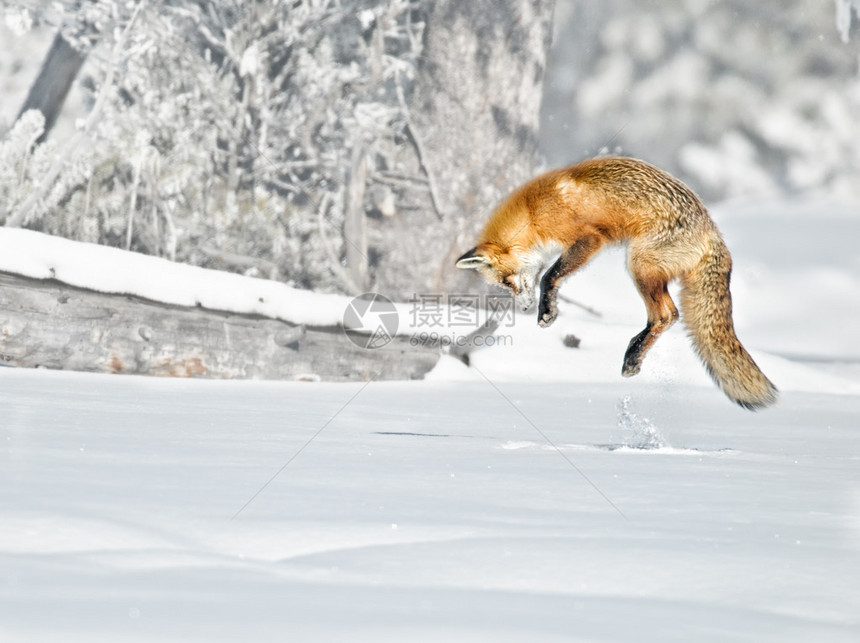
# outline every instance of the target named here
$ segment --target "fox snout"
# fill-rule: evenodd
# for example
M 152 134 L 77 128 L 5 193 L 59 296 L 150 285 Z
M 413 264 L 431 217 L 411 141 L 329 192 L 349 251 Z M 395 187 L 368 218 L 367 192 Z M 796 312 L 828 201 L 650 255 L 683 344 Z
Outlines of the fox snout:
M 524 313 L 531 310 L 535 303 L 536 299 L 534 290 L 524 290 L 518 293 L 515 293 L 515 299 L 517 304 Z
M 535 291 L 535 280 L 527 274 L 521 273 L 516 273 L 509 276 L 503 280 L 501 285 L 505 286 L 513 293 L 516 302 L 523 312 L 529 311 L 534 305 L 536 300 Z

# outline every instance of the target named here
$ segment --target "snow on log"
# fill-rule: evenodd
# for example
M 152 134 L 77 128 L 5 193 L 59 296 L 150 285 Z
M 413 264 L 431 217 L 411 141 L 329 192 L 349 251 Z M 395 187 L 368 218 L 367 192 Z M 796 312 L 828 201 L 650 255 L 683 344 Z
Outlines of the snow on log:
M 279 282 L 200 268 L 110 247 L 68 240 L 24 229 L 0 228 L 0 364 L 98 372 L 217 378 L 356 380 L 420 378 L 435 365 L 440 353 L 439 347 L 414 346 L 406 334 L 397 335 L 378 348 L 366 349 L 368 335 L 350 331 L 353 342 L 343 329 L 344 312 L 352 299 L 292 288 Z
M 341 327 L 308 327 L 254 314 L 217 311 L 153 301 L 131 295 L 107 294 L 68 285 L 53 279 L 36 279 L 0 272 L 0 363 L 7 366 L 34 367 L 80 371 L 186 377 L 346 381 L 376 379 L 413 379 L 422 377 L 438 361 L 439 350 L 411 346 L 408 337 L 396 336 L 382 347 L 367 350 L 351 340 Z
M 91 243 L 79 242 L 30 230 L 2 227 L 0 231 L 0 271 L 37 279 L 53 279 L 68 285 L 106 294 L 125 294 L 173 305 L 254 315 L 310 326 L 335 326 L 341 322 L 350 297 L 319 293 L 293 288 L 281 282 L 244 276 L 170 261 L 166 259 Z

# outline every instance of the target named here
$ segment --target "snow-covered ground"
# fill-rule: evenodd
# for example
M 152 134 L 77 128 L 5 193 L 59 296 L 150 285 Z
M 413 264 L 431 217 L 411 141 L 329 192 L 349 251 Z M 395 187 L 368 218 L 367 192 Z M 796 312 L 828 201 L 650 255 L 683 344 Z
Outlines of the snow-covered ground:
M 860 260 L 854 246 L 860 235 L 858 210 L 819 202 L 716 208 L 715 215 L 735 258 L 735 317 L 739 335 L 783 394 L 779 406 L 756 414 L 734 407 L 710 382 L 677 327 L 659 340 L 636 379 L 618 375 L 627 341 L 644 324 L 644 309 L 623 269 L 623 254 L 611 250 L 570 281 L 564 293 L 601 311 L 599 319 L 569 304 L 554 327 L 541 331 L 529 315 L 498 331 L 507 343 L 474 353 L 471 370 L 448 357 L 424 382 L 352 384 L 190 381 L 0 369 L 0 641 L 72 641 L 575 641 L 860 641 Z M 582 338 L 578 350 L 560 346 L 567 332 Z M 57 255 L 54 271 L 72 270 L 76 262 Z
M 612 384 L 409 383 L 321 384 L 176 381 L 0 369 L 3 399 L 0 553 L 0 639 L 7 641 L 283 641 L 555 641 L 590 640 L 671 641 L 856 641 L 860 635 L 860 399 L 856 396 L 786 394 L 781 406 L 764 414 L 737 411 L 708 389 L 640 387 L 631 396 Z

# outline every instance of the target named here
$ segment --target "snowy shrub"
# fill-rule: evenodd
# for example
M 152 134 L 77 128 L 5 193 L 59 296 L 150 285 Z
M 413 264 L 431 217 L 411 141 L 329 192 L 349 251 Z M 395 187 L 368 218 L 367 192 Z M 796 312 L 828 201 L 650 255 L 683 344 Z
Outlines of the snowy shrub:
M 89 52 L 90 73 L 86 81 L 99 114 L 80 129 L 82 144 L 58 151 L 52 143 L 34 144 L 40 132 L 35 116 L 22 119 L 0 147 L 0 173 L 4 200 L 0 217 L 43 231 L 197 263 L 284 279 L 303 286 L 334 290 L 358 289 L 347 277 L 344 229 L 352 173 L 359 164 L 366 171 L 368 189 L 358 191 L 362 208 L 387 214 L 394 194 L 424 180 L 416 163 L 402 154 L 404 118 L 399 97 L 409 84 L 421 49 L 423 23 L 409 0 L 357 0 L 347 3 L 325 0 L 132 3 L 102 0 L 67 4 L 65 15 L 53 16 L 47 8 L 41 19 L 54 20 L 70 43 Z M 45 198 L 20 206 L 41 179 Z M 54 180 L 46 159 L 60 153 L 60 168 Z
M 15 211 L 35 193 L 44 176 L 48 174 L 55 161 L 57 154 L 54 144 L 36 144 L 44 129 L 44 118 L 40 111 L 32 110 L 23 114 L 0 144 L 0 213 L 8 214 Z M 21 223 L 31 224 L 62 208 L 69 191 L 86 180 L 91 168 L 85 156 L 71 160 L 66 164 L 59 178 L 36 198 Z

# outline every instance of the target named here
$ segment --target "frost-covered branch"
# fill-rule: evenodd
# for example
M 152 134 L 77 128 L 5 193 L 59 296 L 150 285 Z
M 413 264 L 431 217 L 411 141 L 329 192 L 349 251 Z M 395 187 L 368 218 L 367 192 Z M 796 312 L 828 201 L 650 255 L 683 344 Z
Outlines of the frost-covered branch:
M 353 280 L 349 273 L 341 266 L 341 261 L 330 240 L 326 231 L 326 227 L 325 216 L 330 206 L 332 200 L 329 193 L 325 193 L 317 210 L 318 228 L 323 247 L 328 259 L 328 265 L 331 271 L 338 277 L 342 284 L 350 294 L 358 295 L 364 291 Z
M 5 225 L 9 227 L 21 227 L 33 207 L 47 196 L 72 153 L 78 149 L 91 132 L 100 117 L 109 93 L 114 87 L 114 82 L 119 63 L 123 56 L 128 37 L 146 0 L 141 0 L 136 6 L 113 50 L 113 63 L 109 69 L 88 117 L 83 127 L 74 134 L 64 147 L 61 153 L 57 154 L 51 167 L 25 201 L 7 218 Z
M 434 210 L 438 219 L 442 220 L 444 217 L 440 201 L 437 195 L 438 193 L 433 173 L 426 160 L 427 156 L 422 139 L 411 119 L 409 109 L 404 96 L 402 85 L 399 73 L 396 76 L 396 94 L 409 135 L 415 147 L 419 162 L 426 178 L 428 187 Z

